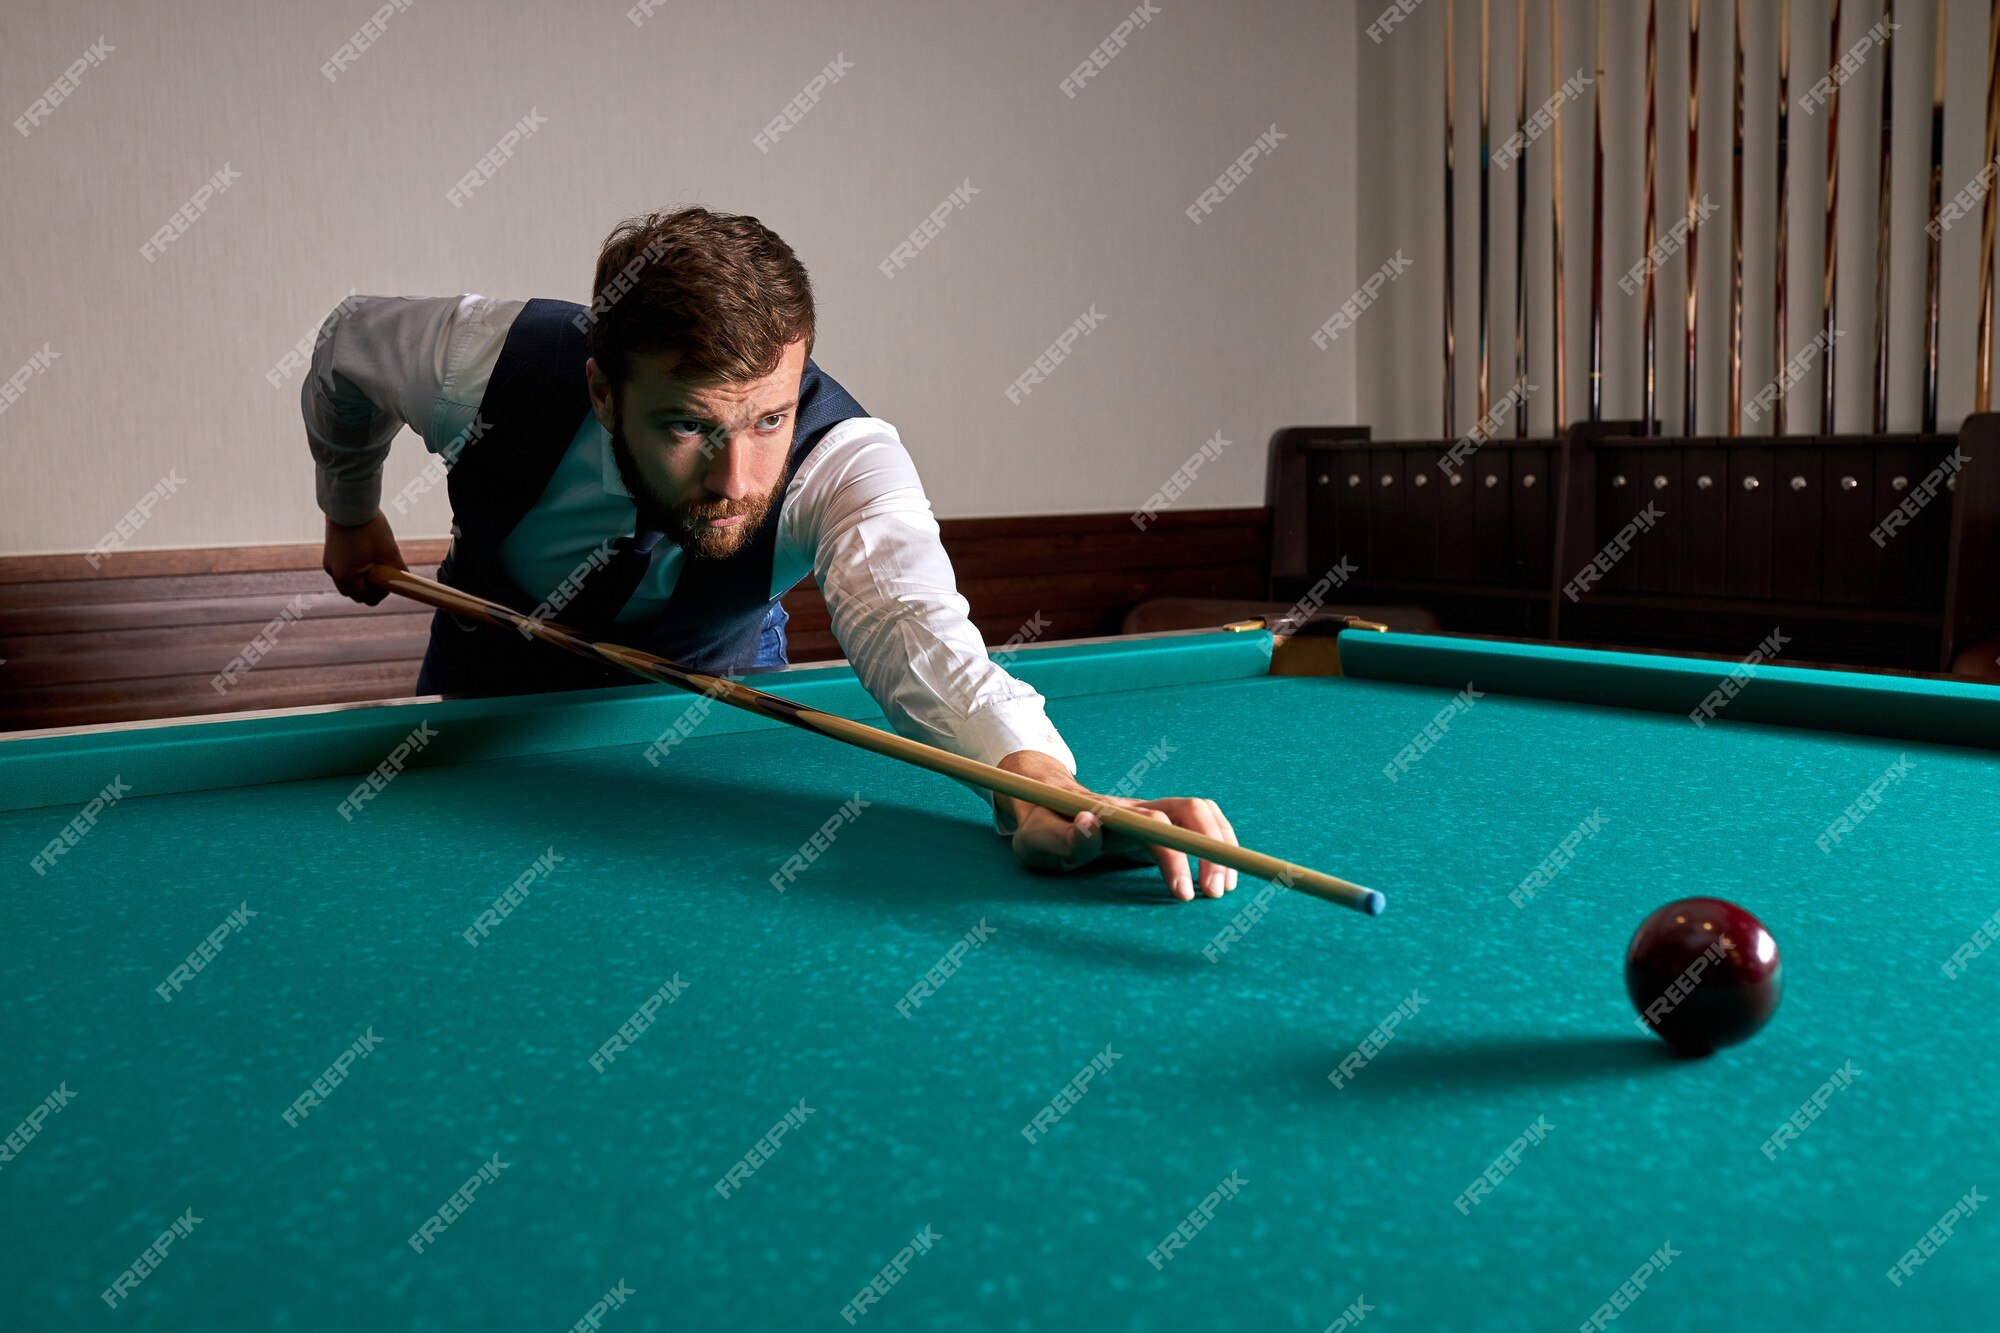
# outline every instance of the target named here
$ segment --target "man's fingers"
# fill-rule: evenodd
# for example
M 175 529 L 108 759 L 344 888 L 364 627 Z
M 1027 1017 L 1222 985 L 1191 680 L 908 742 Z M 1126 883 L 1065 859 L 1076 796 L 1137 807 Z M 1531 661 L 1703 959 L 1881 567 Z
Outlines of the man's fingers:
M 1151 858 L 1158 863 L 1173 892 L 1184 900 L 1193 898 L 1196 887 L 1204 895 L 1215 899 L 1237 886 L 1237 871 L 1218 863 L 1202 862 L 1191 876 L 1188 857 L 1177 850 L 1121 838 L 1123 852 L 1137 859 Z M 1134 803 L 1125 807 L 1135 813 L 1193 831 L 1232 845 L 1239 845 L 1232 827 L 1215 802 L 1204 798 L 1168 798 L 1145 803 Z M 1176 874 L 1188 876 L 1186 893 L 1175 880 Z
M 393 548 L 334 578 L 338 590 L 349 598 L 370 606 L 380 604 L 389 594 L 389 590 L 373 582 L 368 575 L 375 563 L 388 564 L 409 573 L 409 567 L 401 555 L 399 549 Z
M 1062 859 L 1059 852 L 1047 844 L 1045 840 L 1039 839 L 1024 821 L 1016 830 L 1012 838 L 1012 848 L 1018 859 L 1034 870 L 1052 873 L 1062 869 Z
M 1211 837 L 1231 845 L 1240 845 L 1229 822 L 1216 801 L 1206 798 L 1193 798 L 1192 803 L 1199 815 L 1201 822 L 1188 825 Z M 1202 867 L 1201 879 L 1206 890 L 1211 881 L 1215 887 L 1210 896 L 1218 896 L 1237 887 L 1238 872 L 1226 866 L 1206 861 Z
M 1072 820 L 1051 813 L 1052 819 L 1065 826 L 1067 852 L 1064 861 L 1064 869 L 1073 870 L 1097 858 L 1103 850 L 1103 834 L 1101 822 L 1087 812 Z
M 1150 803 L 1153 813 L 1159 814 L 1172 824 L 1219 840 L 1223 838 L 1225 827 L 1212 803 L 1202 798 L 1166 798 Z M 1197 864 L 1194 882 L 1202 894 L 1211 898 L 1220 898 L 1229 887 L 1228 868 L 1219 864 L 1204 861 Z
M 1064 820 L 1059 816 L 1053 816 L 1068 827 L 1069 853 L 1064 869 L 1075 869 L 1097 858 L 1104 850 L 1104 837 L 1101 819 L 1093 812 L 1083 811 L 1073 819 Z
M 388 590 L 373 583 L 368 573 L 375 564 L 387 564 L 408 573 L 409 567 L 385 517 L 378 512 L 374 518 L 361 525 L 338 525 L 329 520 L 327 524 L 322 567 L 342 595 L 361 604 L 372 606 L 379 604 L 388 596 Z
M 1095 818 L 1086 814 L 1073 821 L 1052 811 L 1037 807 L 1029 812 L 1016 831 L 1013 842 L 1016 853 L 1031 868 L 1053 872 L 1074 870 L 1096 858 L 1102 851 L 1102 828 Z
M 1173 895 L 1183 901 L 1191 901 L 1195 895 L 1195 886 L 1187 856 L 1179 850 L 1156 843 L 1143 844 L 1145 853 L 1151 856 L 1159 866 L 1162 876 Z M 1175 821 L 1163 810 L 1151 807 L 1140 807 L 1131 812 L 1171 826 Z
M 387 590 L 377 586 L 368 579 L 365 571 L 344 574 L 335 578 L 336 587 L 343 595 L 362 604 L 372 606 L 377 604 L 387 596 Z
M 1071 819 L 1041 807 L 1032 807 L 1024 817 L 1013 838 L 1014 852 L 1027 864 L 1040 871 L 1071 871 L 1107 852 L 1139 862 L 1154 861 L 1170 891 L 1178 900 L 1191 901 L 1198 893 L 1217 899 L 1236 886 L 1239 874 L 1231 868 L 1211 861 L 1192 866 L 1189 857 L 1180 850 L 1113 831 L 1108 838 L 1100 816 L 1088 810 Z M 1105 797 L 1108 804 L 1142 818 L 1187 829 L 1231 845 L 1239 845 L 1232 826 L 1214 801 L 1203 798 L 1170 798 L 1144 803 Z
M 1103 824 L 1088 810 L 1072 820 L 1044 808 L 1031 809 L 1014 834 L 1013 844 L 1016 855 L 1033 869 L 1052 871 L 1072 871 L 1097 858 L 1106 848 Z M 1117 850 L 1136 859 L 1154 859 L 1174 896 L 1186 902 L 1196 895 L 1187 857 L 1177 850 L 1148 843 L 1133 843 L 1121 838 Z M 1174 822 L 1162 811 L 1134 806 L 1130 812 L 1164 823 Z

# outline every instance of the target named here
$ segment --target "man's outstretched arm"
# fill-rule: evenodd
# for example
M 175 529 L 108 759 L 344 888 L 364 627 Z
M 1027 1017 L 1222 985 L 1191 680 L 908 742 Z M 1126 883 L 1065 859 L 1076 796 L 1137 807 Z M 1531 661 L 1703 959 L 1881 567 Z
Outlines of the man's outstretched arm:
M 804 464 L 788 492 L 782 537 L 813 553 L 814 570 L 830 609 L 834 633 L 864 683 L 899 734 L 1082 793 L 1074 757 L 1048 717 L 1043 696 L 990 660 L 961 596 L 916 470 L 892 428 L 871 420 L 837 427 Z M 1075 820 L 1012 798 L 992 798 L 995 824 L 1025 864 L 1048 871 L 1073 870 L 1103 855 L 1157 864 L 1171 892 L 1185 900 L 1199 892 L 1218 897 L 1236 884 L 1236 872 L 1216 864 L 1191 868 L 1185 854 L 1110 835 L 1088 813 Z M 1213 801 L 1190 797 L 1145 800 L 1101 794 L 1097 799 L 1234 843 L 1229 823 Z

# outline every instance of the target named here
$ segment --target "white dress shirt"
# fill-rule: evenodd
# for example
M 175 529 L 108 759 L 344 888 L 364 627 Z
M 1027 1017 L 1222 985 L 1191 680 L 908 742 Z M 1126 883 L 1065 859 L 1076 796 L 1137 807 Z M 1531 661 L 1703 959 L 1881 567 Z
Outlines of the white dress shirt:
M 861 680 L 898 733 L 985 763 L 1022 749 L 1047 753 L 1075 772 L 1072 753 L 1047 717 L 1042 695 L 989 660 L 940 540 L 939 527 L 910 457 L 893 426 L 874 417 L 836 424 L 808 454 L 781 497 L 771 593 L 777 598 L 810 573 L 817 578 L 831 613 L 832 630 Z M 469 295 L 454 298 L 350 297 L 322 329 L 302 398 L 321 508 L 336 524 L 359 525 L 379 512 L 381 470 L 393 437 L 407 424 L 434 454 L 467 437 L 506 338 L 524 303 Z M 608 432 L 587 412 L 546 489 L 501 546 L 500 570 L 525 592 L 541 595 L 555 588 L 606 541 L 632 531 L 637 511 L 612 459 Z M 664 542 L 617 623 L 643 623 L 661 614 L 687 557 L 672 541 Z M 1012 822 L 995 810 L 996 827 L 1008 832 Z M 475 435 L 461 448 L 479 448 Z

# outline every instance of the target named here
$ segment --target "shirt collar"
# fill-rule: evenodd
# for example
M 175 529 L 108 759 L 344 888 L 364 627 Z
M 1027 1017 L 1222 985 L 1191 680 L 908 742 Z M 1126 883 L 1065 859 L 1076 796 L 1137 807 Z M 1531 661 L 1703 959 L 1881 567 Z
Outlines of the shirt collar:
M 612 447 L 609 433 L 594 417 L 590 427 L 596 432 L 601 465 L 602 483 L 607 495 L 628 500 L 633 498 L 619 471 Z

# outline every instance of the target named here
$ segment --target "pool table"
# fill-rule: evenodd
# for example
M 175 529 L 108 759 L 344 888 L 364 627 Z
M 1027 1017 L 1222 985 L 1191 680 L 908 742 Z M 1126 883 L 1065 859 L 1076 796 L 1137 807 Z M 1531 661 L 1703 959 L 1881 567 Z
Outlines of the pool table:
M 0 738 L 0 1326 L 235 1329 L 662 1328 L 1855 1329 L 1986 1327 L 2000 1263 L 1999 1099 L 2000 921 L 2000 688 L 1443 636 L 1278 637 L 1256 627 L 1031 647 L 1013 652 L 1099 789 L 1216 797 L 1246 844 L 1383 891 L 1376 919 L 1248 879 L 1223 900 L 1178 904 L 1138 865 L 1045 877 L 1016 863 L 973 792 L 949 780 L 653 685 L 511 699 L 421 700 Z M 1776 934 L 1788 987 L 1771 1026 L 1744 1046 L 1689 1061 L 1640 1029 L 1622 987 L 1623 947 L 1654 906 L 1693 894 L 1740 901 Z M 849 669 L 838 665 L 776 672 L 758 684 L 830 711 L 880 721 Z

